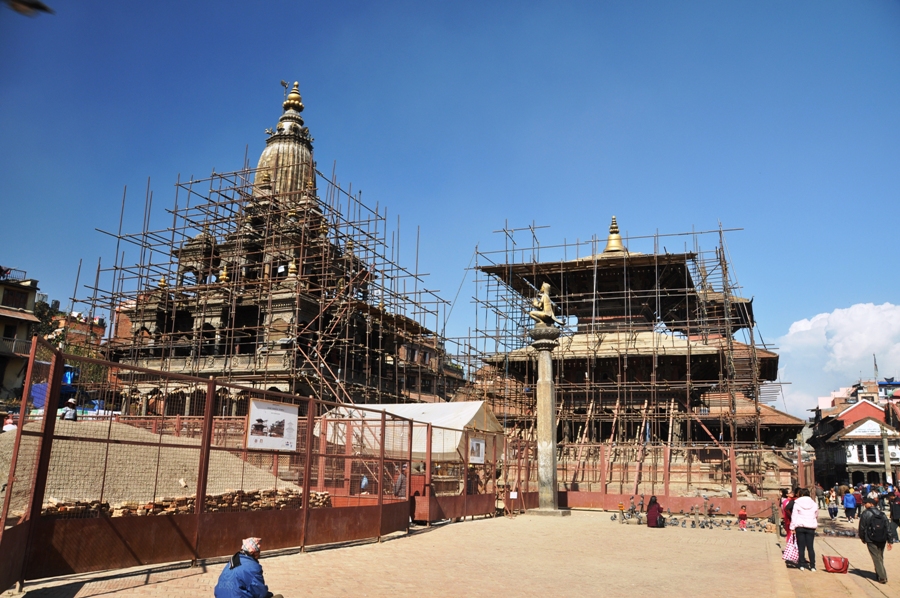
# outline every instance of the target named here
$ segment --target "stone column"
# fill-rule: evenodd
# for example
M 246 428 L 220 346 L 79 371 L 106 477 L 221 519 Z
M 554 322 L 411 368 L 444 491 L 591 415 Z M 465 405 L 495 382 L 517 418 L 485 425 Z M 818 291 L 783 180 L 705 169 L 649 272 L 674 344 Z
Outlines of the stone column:
M 528 332 L 533 340 L 532 346 L 537 352 L 538 370 L 537 393 L 537 447 L 538 461 L 539 511 L 558 511 L 557 474 L 556 404 L 553 377 L 552 352 L 558 345 L 559 329 L 554 326 L 540 323 Z

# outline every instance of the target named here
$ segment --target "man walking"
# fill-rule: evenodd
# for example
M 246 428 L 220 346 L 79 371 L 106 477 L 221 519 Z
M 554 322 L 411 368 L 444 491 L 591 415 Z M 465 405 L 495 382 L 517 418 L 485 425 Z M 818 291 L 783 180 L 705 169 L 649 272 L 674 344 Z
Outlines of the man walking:
M 890 494 L 888 499 L 890 511 L 890 518 L 892 522 L 892 530 L 894 539 L 900 542 L 900 537 L 898 537 L 898 529 L 900 529 L 900 493 L 894 492 Z
M 858 533 L 862 542 L 867 545 L 868 550 L 873 562 L 879 583 L 887 584 L 887 575 L 884 565 L 884 550 L 886 544 L 888 550 L 892 550 L 893 535 L 890 531 L 889 521 L 883 512 L 875 508 L 875 501 L 868 497 L 864 500 L 864 512 L 860 515 Z

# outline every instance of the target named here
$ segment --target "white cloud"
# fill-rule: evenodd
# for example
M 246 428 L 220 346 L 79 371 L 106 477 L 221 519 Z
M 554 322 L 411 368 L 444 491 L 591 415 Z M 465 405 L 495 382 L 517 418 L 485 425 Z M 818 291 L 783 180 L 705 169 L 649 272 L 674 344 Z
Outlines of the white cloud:
M 799 416 L 809 416 L 806 410 L 816 407 L 816 397 L 829 395 L 832 390 L 851 385 L 861 379 L 871 379 L 874 375 L 873 353 L 878 359 L 879 377 L 892 376 L 900 378 L 900 306 L 887 303 L 880 305 L 870 303 L 855 305 L 794 322 L 786 335 L 779 338 L 776 343 L 779 348 L 781 381 L 792 383 L 785 386 L 785 400 L 788 411 Z M 781 409 L 785 405 L 775 405 Z

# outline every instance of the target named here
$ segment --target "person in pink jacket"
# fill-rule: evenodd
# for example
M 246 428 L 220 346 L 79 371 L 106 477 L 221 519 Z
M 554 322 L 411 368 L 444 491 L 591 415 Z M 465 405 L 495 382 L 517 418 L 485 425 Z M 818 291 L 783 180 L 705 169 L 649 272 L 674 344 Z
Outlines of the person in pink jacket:
M 799 554 L 798 566 L 800 570 L 816 571 L 814 545 L 815 533 L 818 523 L 818 504 L 811 498 L 809 489 L 805 488 L 800 490 L 800 497 L 795 500 L 791 516 L 791 530 L 795 533 Z M 808 555 L 808 560 L 804 557 Z

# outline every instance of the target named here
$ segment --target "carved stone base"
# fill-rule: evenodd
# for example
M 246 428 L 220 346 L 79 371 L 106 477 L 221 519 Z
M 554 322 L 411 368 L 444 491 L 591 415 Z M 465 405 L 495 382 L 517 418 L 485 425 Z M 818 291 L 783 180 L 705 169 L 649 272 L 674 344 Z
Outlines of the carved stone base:
M 539 323 L 536 326 L 528 331 L 529 336 L 533 339 L 532 347 L 538 351 L 551 351 L 559 345 L 558 340 L 561 333 L 560 329 L 555 326 Z

